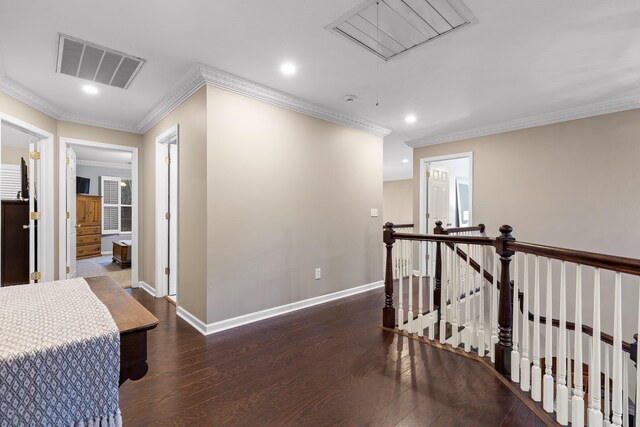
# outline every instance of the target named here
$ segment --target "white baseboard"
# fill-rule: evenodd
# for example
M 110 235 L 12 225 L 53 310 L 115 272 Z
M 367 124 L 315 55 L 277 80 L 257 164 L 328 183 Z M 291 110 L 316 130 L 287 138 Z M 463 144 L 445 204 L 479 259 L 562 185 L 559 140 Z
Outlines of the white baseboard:
M 192 314 L 186 310 L 179 306 L 177 306 L 176 312 L 177 316 L 184 320 L 192 326 L 199 332 L 204 335 L 208 335 L 207 330 L 207 325 Z
M 104 256 L 109 255 L 113 255 L 113 251 L 105 251 L 100 253 L 102 254 L 100 255 Z
M 155 289 L 145 282 L 143 281 L 139 281 L 139 288 L 143 289 L 144 290 L 148 293 L 154 297 L 157 297 Z
M 182 318 L 204 335 L 208 335 L 223 331 L 280 315 L 347 297 L 380 288 L 384 286 L 384 281 L 379 281 L 368 284 L 332 293 L 315 297 L 300 301 L 232 318 L 208 324 L 203 322 L 195 316 L 180 306 L 177 307 L 177 315 Z

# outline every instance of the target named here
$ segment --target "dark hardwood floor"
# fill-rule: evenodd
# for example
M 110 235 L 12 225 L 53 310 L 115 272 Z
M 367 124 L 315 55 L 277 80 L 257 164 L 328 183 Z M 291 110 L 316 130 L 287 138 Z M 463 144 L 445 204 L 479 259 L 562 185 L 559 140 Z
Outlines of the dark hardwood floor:
M 380 329 L 383 293 L 381 289 L 205 337 L 175 315 L 175 306 L 163 299 L 156 299 L 141 290 L 131 290 L 132 294 L 160 320 L 159 326 L 149 334 L 149 373 L 140 381 L 127 381 L 120 389 L 120 402 L 125 426 L 175 425 L 190 426 L 270 426 L 275 425 L 320 426 L 326 425 L 489 426 L 543 425 L 541 421 L 490 371 L 480 363 Z

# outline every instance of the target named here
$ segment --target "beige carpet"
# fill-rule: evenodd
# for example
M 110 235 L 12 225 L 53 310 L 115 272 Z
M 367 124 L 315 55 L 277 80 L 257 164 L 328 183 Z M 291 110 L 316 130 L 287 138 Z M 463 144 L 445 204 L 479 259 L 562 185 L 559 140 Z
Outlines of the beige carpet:
M 110 255 L 92 258 L 79 260 L 78 259 L 76 268 L 77 272 L 75 277 L 85 277 L 108 276 L 110 277 L 123 288 L 131 288 L 131 268 L 121 269 L 119 264 L 112 263 L 112 256 Z

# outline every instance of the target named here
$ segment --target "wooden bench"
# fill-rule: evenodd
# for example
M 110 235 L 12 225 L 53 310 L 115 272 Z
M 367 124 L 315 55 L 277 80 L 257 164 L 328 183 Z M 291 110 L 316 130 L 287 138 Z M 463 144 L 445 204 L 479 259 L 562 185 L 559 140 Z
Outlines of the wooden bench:
M 138 380 L 144 377 L 148 371 L 147 356 L 147 332 L 157 326 L 159 320 L 110 278 L 106 277 L 100 277 L 86 278 L 87 283 L 96 296 L 109 310 L 120 332 L 120 376 L 119 385 L 123 384 L 127 379 Z

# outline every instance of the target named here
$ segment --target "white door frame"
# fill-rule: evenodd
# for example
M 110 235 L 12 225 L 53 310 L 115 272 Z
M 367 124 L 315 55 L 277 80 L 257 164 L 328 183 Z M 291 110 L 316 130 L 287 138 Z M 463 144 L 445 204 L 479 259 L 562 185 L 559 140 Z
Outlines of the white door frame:
M 66 233 L 66 202 L 67 198 L 66 173 L 66 150 L 68 145 L 110 149 L 130 152 L 132 156 L 132 250 L 131 256 L 132 288 L 139 288 L 139 248 L 140 244 L 139 233 L 139 193 L 138 189 L 139 183 L 139 161 L 138 148 L 129 146 L 82 140 L 65 137 L 59 137 L 58 169 L 59 175 L 59 270 L 61 279 L 66 277 L 66 268 L 67 264 L 66 257 L 67 250 Z
M 156 269 L 155 292 L 156 297 L 160 298 L 168 295 L 169 285 L 164 269 L 166 265 L 166 250 L 172 250 L 159 242 L 167 242 L 167 227 L 160 226 L 166 223 L 166 199 L 158 195 L 165 195 L 169 191 L 167 179 L 166 168 L 161 168 L 157 166 L 164 164 L 167 152 L 160 149 L 172 135 L 176 134 L 176 156 L 179 156 L 180 144 L 179 125 L 176 124 L 157 136 L 155 140 L 155 173 L 156 183 L 155 187 L 156 201 L 156 224 L 155 228 L 156 248 L 155 253 Z M 178 243 L 179 239 L 179 208 L 172 212 L 170 222 L 174 225 L 175 233 L 172 234 L 171 246 L 175 245 L 175 256 L 171 263 L 171 275 L 176 278 L 176 305 L 178 304 L 179 292 L 179 273 L 178 268 L 179 247 Z M 179 206 L 179 201 L 180 193 L 178 188 L 178 193 L 176 196 L 172 195 L 172 205 Z M 179 180 L 179 158 L 172 159 L 172 164 L 176 165 L 177 177 Z
M 473 152 L 458 153 L 424 158 L 420 158 L 419 164 L 420 168 L 420 180 L 419 203 L 419 233 L 424 234 L 432 234 L 434 230 L 426 230 L 427 224 L 426 215 L 427 211 L 428 191 L 428 186 L 426 174 L 429 163 L 441 161 L 460 159 L 465 158 L 469 159 L 469 203 L 470 207 L 469 218 L 469 223 L 473 226 Z M 426 272 L 426 267 L 424 260 L 420 260 L 420 271 Z
M 23 121 L 13 117 L 4 113 L 0 113 L 0 123 L 5 122 L 41 137 L 41 157 L 37 164 L 42 182 L 39 183 L 40 195 L 38 202 L 38 209 L 41 214 L 41 218 L 38 225 L 38 269 L 41 274 L 41 278 L 40 282 L 51 281 L 55 279 L 54 274 L 55 267 L 54 254 L 54 190 L 53 186 L 54 178 L 54 138 L 53 134 Z M 2 144 L 0 131 L 0 145 Z

